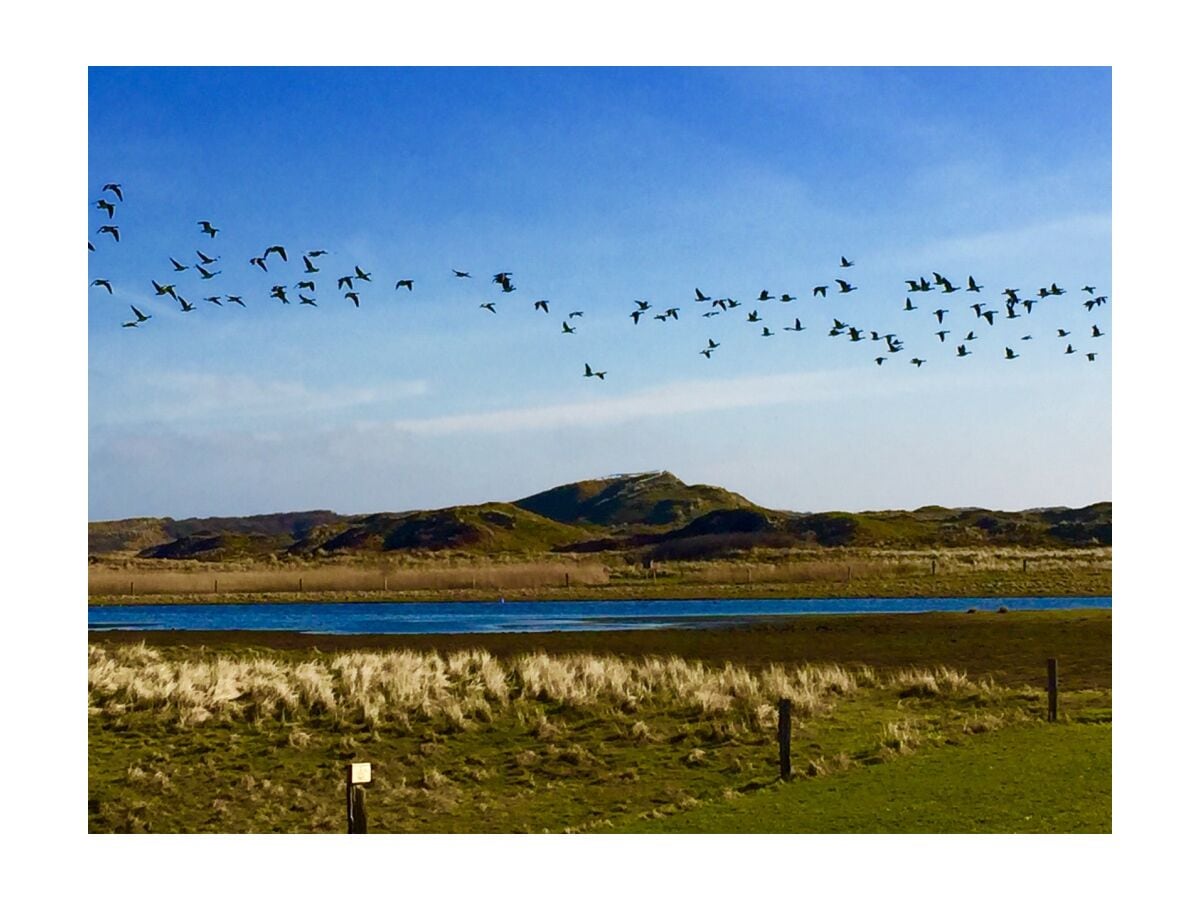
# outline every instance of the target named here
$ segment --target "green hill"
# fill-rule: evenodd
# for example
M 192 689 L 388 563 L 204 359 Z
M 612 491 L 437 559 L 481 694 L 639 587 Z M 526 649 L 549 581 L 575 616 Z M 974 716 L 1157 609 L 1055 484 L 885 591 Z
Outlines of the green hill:
M 724 488 L 686 484 L 667 471 L 593 479 L 559 486 L 512 503 L 497 502 L 430 510 L 348 516 L 322 510 L 239 517 L 172 519 L 143 518 L 89 523 L 89 554 L 134 554 L 146 558 L 222 561 L 231 559 L 452 551 L 484 556 L 502 554 L 629 552 L 660 558 L 713 559 L 760 548 L 818 547 L 915 548 L 990 546 L 1060 547 L 1111 546 L 1112 506 L 1108 501 L 1077 509 L 1054 507 L 1013 512 L 932 506 L 896 511 L 796 513 L 763 508 Z
M 668 471 L 614 476 L 566 484 L 516 501 L 514 505 L 562 523 L 610 526 L 630 526 L 667 527 L 684 525 L 704 514 L 718 509 L 741 508 L 759 509 L 754 504 L 737 494 L 718 487 L 685 484 Z

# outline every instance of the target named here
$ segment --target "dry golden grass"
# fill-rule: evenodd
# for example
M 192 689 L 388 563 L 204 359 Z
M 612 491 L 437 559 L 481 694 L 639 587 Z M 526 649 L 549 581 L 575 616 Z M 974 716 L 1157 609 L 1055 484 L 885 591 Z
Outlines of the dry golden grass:
M 758 673 L 729 663 L 719 668 L 676 658 L 648 658 L 637 661 L 592 654 L 549 655 L 535 652 L 504 662 L 479 649 L 445 654 L 407 651 L 343 653 L 301 662 L 223 655 L 201 659 L 171 659 L 143 645 L 91 646 L 88 667 L 89 708 L 92 715 L 112 717 L 140 709 L 166 714 L 184 728 L 218 716 L 232 720 L 289 719 L 301 716 L 406 728 L 414 721 L 436 721 L 450 730 L 464 731 L 489 720 L 515 702 L 571 708 L 605 708 L 633 712 L 644 704 L 666 704 L 702 715 L 732 714 L 759 730 L 774 727 L 775 703 L 779 697 L 791 698 L 796 716 L 813 716 L 829 710 L 839 697 L 879 683 L 871 669 L 850 670 L 837 665 L 772 666 Z M 539 707 L 528 725 L 542 740 L 553 741 L 559 734 Z M 648 742 L 658 739 L 643 723 L 634 726 L 634 738 Z M 930 675 L 945 682 L 948 675 Z
M 567 562 L 520 562 L 504 564 L 396 567 L 325 565 L 311 567 L 246 569 L 214 564 L 199 570 L 195 562 L 183 567 L 145 563 L 127 568 L 89 566 L 89 596 L 135 595 L 187 595 L 211 593 L 264 593 L 340 591 L 349 592 L 486 589 L 495 590 L 608 584 L 608 573 L 604 565 Z

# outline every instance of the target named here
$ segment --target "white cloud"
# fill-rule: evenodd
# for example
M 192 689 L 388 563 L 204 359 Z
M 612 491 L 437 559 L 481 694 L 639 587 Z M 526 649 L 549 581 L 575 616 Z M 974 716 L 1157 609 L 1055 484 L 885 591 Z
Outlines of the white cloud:
M 301 415 L 358 407 L 426 394 L 429 384 L 423 380 L 396 381 L 368 387 L 315 387 L 298 380 L 264 379 L 249 376 L 190 372 L 165 372 L 152 382 L 124 383 L 113 387 L 116 392 L 125 396 L 122 404 L 106 404 L 101 425 L 133 421 L 179 422 L 192 420 Z
M 911 385 L 875 379 L 866 379 L 857 373 L 839 372 L 814 372 L 711 380 L 680 381 L 601 399 L 393 421 L 389 427 L 401 432 L 426 436 L 468 433 L 500 433 L 554 428 L 607 426 L 645 418 L 836 399 L 841 400 L 852 395 L 894 393 L 914 389 Z M 596 388 L 602 391 L 608 386 L 600 382 Z

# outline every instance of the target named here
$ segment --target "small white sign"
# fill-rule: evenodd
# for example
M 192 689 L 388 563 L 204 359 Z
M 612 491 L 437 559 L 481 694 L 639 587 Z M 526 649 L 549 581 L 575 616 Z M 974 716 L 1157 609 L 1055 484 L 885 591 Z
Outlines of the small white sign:
M 366 762 L 362 763 L 353 763 L 349 764 L 349 779 L 351 784 L 365 784 L 370 783 L 372 779 L 371 770 L 371 763 Z

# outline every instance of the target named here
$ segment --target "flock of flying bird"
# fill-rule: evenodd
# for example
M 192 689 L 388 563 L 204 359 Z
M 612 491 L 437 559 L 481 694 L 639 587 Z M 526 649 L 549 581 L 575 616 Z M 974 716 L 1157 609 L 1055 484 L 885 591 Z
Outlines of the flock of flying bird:
M 973 326 L 963 337 L 949 341 L 959 359 L 971 355 L 973 342 L 998 323 L 1031 316 L 1037 305 L 1066 295 L 1055 282 L 1024 298 L 1017 288 L 1003 288 L 1003 313 L 979 298 L 959 312 L 973 312 Z M 922 309 L 913 300 L 928 292 L 937 295 L 936 308 L 925 312 L 936 318 L 939 329 L 932 332 L 943 345 L 954 332 L 941 327 L 954 312 L 945 298 L 960 291 L 981 297 L 984 287 L 969 275 L 965 287 L 934 271 L 930 282 L 924 275 L 908 280 L 903 312 L 918 313 Z M 170 297 L 184 314 L 197 308 L 169 278 L 178 273 L 194 272 L 203 286 L 223 274 L 217 267 L 221 257 L 196 249 L 197 262 L 183 262 L 168 256 L 172 275 L 150 281 L 155 297 Z M 706 304 L 705 319 L 731 314 L 744 305 L 752 306 L 744 321 L 762 326 L 761 338 L 776 336 L 754 305 L 774 300 L 785 305 L 799 299 L 786 292 L 777 297 L 763 289 L 751 304 L 728 297 L 715 299 L 696 287 L 693 303 Z M 318 263 L 328 252 L 322 248 L 301 252 L 301 279 L 293 284 L 273 283 L 267 297 L 283 304 L 290 304 L 289 290 L 301 305 L 316 307 Z M 879 367 L 904 349 L 904 342 L 897 334 L 833 319 L 828 337 L 845 337 L 852 343 L 867 341 L 885 345 L 873 362 Z M 109 235 L 115 247 L 122 238 L 115 214 L 125 201 L 121 183 L 109 182 L 101 188 L 101 196 L 93 205 L 108 216 L 95 235 Z M 362 286 L 372 283 L 372 274 L 356 264 L 352 272 L 338 275 L 336 285 L 343 298 L 360 308 Z M 248 265 L 267 274 L 290 262 L 286 247 L 274 243 L 248 260 Z M 681 308 L 675 305 L 653 314 L 650 302 L 636 299 L 629 317 L 636 326 L 646 314 L 660 322 L 679 321 Z M 1095 285 L 1082 286 L 1083 305 L 1089 312 L 1109 302 L 1107 295 L 1096 295 Z M 243 297 L 235 294 L 213 294 L 199 298 L 208 304 L 247 306 Z M 498 285 L 501 295 L 516 292 L 511 271 L 494 273 L 490 284 Z M 154 317 L 131 304 L 134 320 L 121 323 L 124 328 L 137 328 Z M 561 334 L 575 334 L 577 326 L 570 323 L 584 316 L 584 310 L 571 310 L 561 324 Z M 208 220 L 198 220 L 198 237 L 214 240 L 221 230 Z M 859 289 L 845 277 L 830 279 L 838 286 L 833 295 L 847 295 Z M 699 353 L 710 359 L 722 344 L 709 338 Z M 603 380 L 608 373 L 584 363 L 584 377 Z M 414 291 L 414 278 L 398 278 L 393 290 Z M 827 298 L 832 287 L 827 283 L 812 287 L 812 298 Z M 798 333 L 809 329 L 796 316 L 783 330 Z M 90 284 L 114 294 L 111 280 L 97 277 Z M 550 301 L 541 298 L 533 303 L 534 310 L 550 315 Z M 497 315 L 497 300 L 478 304 L 486 312 Z M 450 269 L 453 279 L 472 279 L 470 271 Z M 1106 336 L 1095 323 L 1085 341 Z M 1015 360 L 1022 355 L 1005 345 L 1004 360 Z M 1072 337 L 1072 332 L 1059 326 L 1054 335 L 1060 340 Z M 839 270 L 854 268 L 855 262 L 842 255 Z M 915 355 L 908 361 L 918 369 L 929 360 Z M 1073 342 L 1068 341 L 1063 352 L 1068 355 L 1078 353 Z M 1082 353 L 1093 363 L 1099 352 L 1090 348 Z M 1023 334 L 1019 341 L 1033 340 L 1032 334 Z M 89 239 L 89 252 L 98 249 Z

